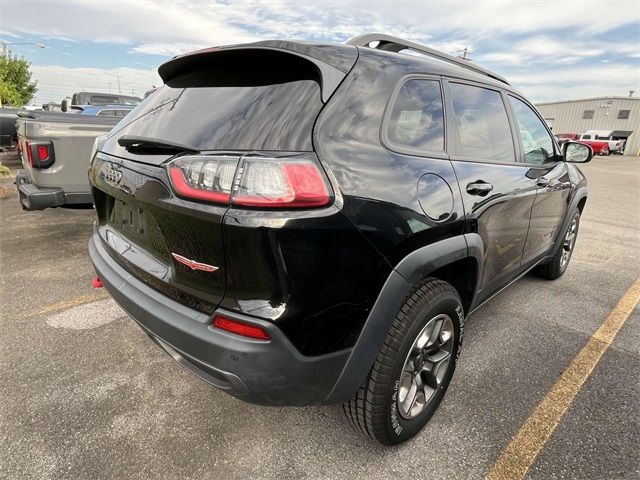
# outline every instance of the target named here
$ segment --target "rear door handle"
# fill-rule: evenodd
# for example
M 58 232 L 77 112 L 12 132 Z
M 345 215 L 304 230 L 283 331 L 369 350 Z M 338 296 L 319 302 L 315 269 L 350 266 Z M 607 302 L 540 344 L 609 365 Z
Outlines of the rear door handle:
M 485 195 L 493 189 L 493 185 L 489 183 L 482 181 L 476 181 L 478 182 L 469 183 L 466 188 L 467 193 L 474 195 Z
M 545 187 L 549 185 L 550 181 L 550 179 L 543 177 L 539 177 L 536 181 L 536 185 L 539 187 Z

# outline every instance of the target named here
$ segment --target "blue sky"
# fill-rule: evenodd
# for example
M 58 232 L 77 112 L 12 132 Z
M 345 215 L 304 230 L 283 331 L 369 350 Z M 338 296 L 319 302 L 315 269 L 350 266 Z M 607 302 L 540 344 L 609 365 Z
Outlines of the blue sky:
M 37 103 L 53 100 L 58 101 L 78 90 L 118 91 L 118 80 L 122 93 L 141 95 L 144 91 L 160 81 L 155 71 L 159 64 L 174 55 L 198 48 L 275 38 L 288 38 L 318 41 L 343 42 L 352 36 L 374 31 L 405 37 L 453 54 L 465 47 L 470 48 L 473 61 L 506 77 L 518 88 L 535 101 L 610 95 L 627 95 L 630 89 L 640 94 L 640 4 L 637 0 L 601 1 L 435 1 L 386 1 L 318 0 L 312 1 L 270 0 L 266 1 L 140 0 L 136 2 L 83 0 L 0 0 L 0 38 L 8 42 L 33 42 L 47 44 L 45 49 L 24 45 L 10 45 L 11 50 L 32 62 L 34 76 L 38 81 Z

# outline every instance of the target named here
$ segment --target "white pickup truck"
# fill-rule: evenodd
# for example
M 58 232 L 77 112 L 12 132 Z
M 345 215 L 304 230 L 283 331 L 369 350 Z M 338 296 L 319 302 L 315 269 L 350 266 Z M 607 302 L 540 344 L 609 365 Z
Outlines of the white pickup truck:
M 578 141 L 584 140 L 591 141 L 595 140 L 600 141 L 606 141 L 609 146 L 609 152 L 623 155 L 626 142 L 626 138 L 619 138 L 614 136 L 614 130 L 590 130 L 581 134 L 577 140 Z

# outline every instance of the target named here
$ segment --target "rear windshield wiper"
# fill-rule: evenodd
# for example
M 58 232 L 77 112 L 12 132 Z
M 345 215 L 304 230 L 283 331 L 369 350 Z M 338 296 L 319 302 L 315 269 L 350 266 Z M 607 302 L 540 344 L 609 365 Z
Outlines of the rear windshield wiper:
M 187 152 L 188 153 L 198 153 L 201 151 L 193 147 L 174 142 L 148 137 L 141 137 L 137 136 L 123 135 L 118 140 L 118 144 L 123 147 L 129 152 L 142 154 L 146 153 L 151 154 L 159 154 L 166 153 L 171 154 Z

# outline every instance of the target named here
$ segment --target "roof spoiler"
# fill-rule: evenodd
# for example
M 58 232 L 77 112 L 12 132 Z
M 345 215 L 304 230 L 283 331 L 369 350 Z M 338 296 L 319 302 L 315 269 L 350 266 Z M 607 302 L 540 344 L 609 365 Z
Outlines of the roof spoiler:
M 467 60 L 462 59 L 420 44 L 389 35 L 377 33 L 368 33 L 347 40 L 347 44 L 362 47 L 366 47 L 384 51 L 397 52 L 408 49 L 437 59 L 445 62 L 450 63 L 474 72 L 494 79 L 506 84 L 510 85 L 508 81 L 503 77 L 476 65 Z M 374 48 L 369 45 L 374 42 L 379 42 Z
M 205 64 L 209 60 L 218 55 L 226 55 L 234 52 L 265 51 L 278 52 L 302 58 L 314 65 L 318 72 L 321 80 L 322 99 L 325 103 L 346 75 L 357 59 L 357 51 L 354 47 L 352 52 L 342 52 L 342 55 L 335 55 L 330 51 L 325 51 L 324 46 L 285 41 L 267 41 L 247 44 L 208 48 L 177 56 L 162 64 L 158 69 L 158 73 L 165 83 L 188 71 L 195 66 Z M 341 47 L 346 50 L 351 47 Z

